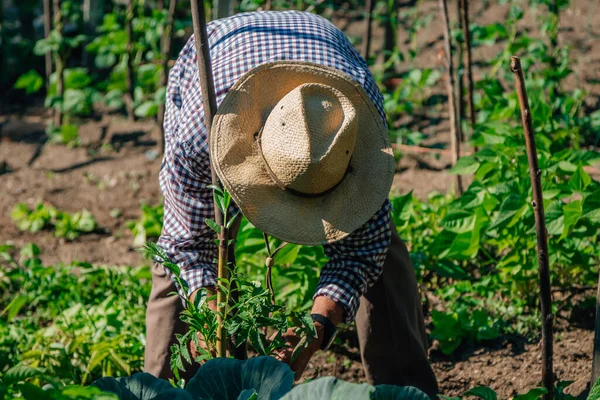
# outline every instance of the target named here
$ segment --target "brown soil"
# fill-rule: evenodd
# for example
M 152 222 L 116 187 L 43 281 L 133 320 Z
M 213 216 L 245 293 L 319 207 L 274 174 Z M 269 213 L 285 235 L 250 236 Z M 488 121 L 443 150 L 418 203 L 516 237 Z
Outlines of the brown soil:
M 28 110 L 26 114 L 0 115 L 0 243 L 12 243 L 20 247 L 29 242 L 36 242 L 43 251 L 42 258 L 45 263 L 69 263 L 74 260 L 113 265 L 141 265 L 145 260 L 131 248 L 132 237 L 125 227 L 126 221 L 140 217 L 140 201 L 155 204 L 163 200 L 157 183 L 161 160 L 155 157 L 159 135 L 155 125 L 149 122 L 132 123 L 120 117 L 106 116 L 98 121 L 85 122 L 79 129 L 83 147 L 71 149 L 45 144 L 44 128 L 47 117 L 42 110 Z M 432 346 L 431 358 L 444 395 L 455 396 L 476 385 L 489 385 L 498 391 L 500 398 L 509 398 L 537 385 L 540 380 L 540 350 L 538 344 L 525 344 L 518 340 L 505 340 L 485 345 L 462 349 L 452 358 L 443 356 Z M 589 107 L 597 107 L 599 98 L 600 26 L 591 22 L 599 19 L 600 6 L 596 0 L 573 0 L 569 9 L 562 14 L 560 40 L 572 47 L 575 75 L 567 84 L 583 86 L 590 94 L 586 102 Z M 18 231 L 10 217 L 10 211 L 18 201 L 33 205 L 39 199 L 66 211 L 74 212 L 85 208 L 92 212 L 99 224 L 97 231 L 70 242 L 55 238 L 49 231 L 32 234 Z M 557 334 L 555 362 L 558 379 L 576 381 L 567 391 L 578 396 L 584 392 L 590 375 L 593 333 L 590 329 L 562 327 Z M 431 191 L 447 192 L 452 186 L 452 180 L 448 174 L 449 160 L 444 156 L 404 154 L 399 164 L 393 188 L 403 193 L 413 190 L 417 196 L 424 197 Z M 352 381 L 364 381 L 356 340 L 347 339 L 332 352 L 319 354 L 312 362 L 306 375 L 334 375 Z M 437 0 L 417 2 L 421 14 L 430 13 L 435 16 L 428 28 L 419 35 L 419 56 L 415 62 L 406 61 L 399 67 L 403 69 L 437 66 L 441 35 Z M 423 145 L 447 144 L 448 140 L 445 104 L 426 109 L 421 121 L 431 121 L 421 129 L 428 137 Z M 473 21 L 482 25 L 503 19 L 508 6 L 474 2 Z M 475 49 L 474 55 L 476 63 L 497 54 L 502 45 Z M 539 25 L 535 18 L 543 12 L 541 5 L 523 24 L 523 29 Z M 373 51 L 380 49 L 382 30 L 375 26 Z M 360 32 L 362 25 L 358 21 L 347 26 L 349 36 Z M 432 93 L 444 94 L 441 80 Z M 481 75 L 482 71 L 475 67 L 475 80 Z M 120 216 L 111 217 L 112 210 L 120 210 Z M 406 125 L 417 124 L 412 120 L 407 120 Z
M 540 384 L 541 378 L 541 347 L 537 344 L 526 344 L 515 341 L 504 340 L 494 344 L 461 349 L 452 357 L 447 357 L 437 351 L 431 351 L 430 356 L 440 387 L 441 393 L 447 396 L 459 396 L 471 388 L 481 385 L 488 386 L 497 391 L 499 399 L 507 399 L 526 392 Z M 587 386 L 591 375 L 593 331 L 588 330 L 572 329 L 557 334 L 554 359 L 556 376 L 560 380 L 575 381 L 564 391 L 575 396 L 584 396 L 588 390 Z M 328 352 L 318 354 L 311 362 L 304 377 L 335 376 L 342 379 L 355 382 L 364 382 L 365 378 L 357 346 L 354 340 L 346 340 L 343 346 L 339 346 Z

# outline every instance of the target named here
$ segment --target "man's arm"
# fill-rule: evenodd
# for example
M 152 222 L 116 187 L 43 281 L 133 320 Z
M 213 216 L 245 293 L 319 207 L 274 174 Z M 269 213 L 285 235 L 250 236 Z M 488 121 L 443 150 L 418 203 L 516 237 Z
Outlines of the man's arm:
M 189 288 L 186 294 L 178 287 L 181 296 L 188 296 L 200 288 L 215 285 L 217 279 L 216 266 L 214 262 L 217 252 L 213 233 L 206 224 L 205 220 L 214 217 L 214 205 L 211 190 L 206 187 L 210 184 L 201 164 L 202 158 L 193 154 L 184 144 L 173 142 L 165 156 L 161 172 L 161 187 L 165 200 L 165 208 L 163 230 L 158 243 L 167 253 L 170 259 L 181 268 L 181 278 L 188 282 Z
M 387 199 L 381 209 L 363 226 L 341 241 L 325 246 L 325 253 L 331 260 L 322 268 L 321 277 L 314 298 L 314 302 L 311 313 L 324 315 L 335 325 L 344 322 L 351 322 L 354 318 L 360 302 L 360 298 L 370 286 L 374 284 L 382 273 L 383 266 L 391 240 L 390 223 L 390 204 Z M 300 340 L 291 328 L 284 336 L 291 347 L 281 351 L 277 357 L 283 361 L 290 363 L 292 370 L 296 372 L 296 379 L 300 378 L 312 356 L 321 348 L 325 327 L 316 321 L 317 336 L 295 360 L 291 360 L 292 350 Z
M 318 298 L 324 297 L 341 306 L 344 311 L 343 321 L 349 323 L 354 319 L 359 306 L 360 298 L 377 280 L 381 274 L 383 266 L 391 240 L 390 223 L 390 204 L 387 199 L 380 210 L 366 223 L 343 240 L 324 246 L 325 254 L 331 259 L 323 268 L 314 298 L 316 307 Z

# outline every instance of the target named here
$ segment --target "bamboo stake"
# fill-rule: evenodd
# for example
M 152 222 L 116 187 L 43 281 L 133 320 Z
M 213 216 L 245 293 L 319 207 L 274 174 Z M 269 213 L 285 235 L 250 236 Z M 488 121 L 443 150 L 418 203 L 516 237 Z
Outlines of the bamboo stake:
M 161 45 L 162 71 L 160 81 L 160 86 L 166 89 L 168 82 L 168 64 L 172 41 L 172 35 L 176 5 L 177 0 L 170 0 L 166 23 Z M 166 107 L 165 102 L 162 102 L 159 107 L 157 117 L 157 121 L 161 134 L 161 145 L 160 150 L 163 155 L 165 151 L 165 146 L 164 117 Z
M 461 13 L 461 17 L 465 49 L 464 56 L 464 63 L 465 73 L 467 80 L 467 89 L 468 93 L 467 100 L 467 104 L 469 112 L 469 117 L 472 133 L 475 127 L 476 115 L 474 108 L 474 103 L 473 98 L 474 88 L 472 70 L 472 61 L 471 42 L 469 24 L 469 0 L 458 0 L 462 2 Z
M 542 376 L 543 386 L 547 389 L 547 393 L 543 396 L 544 400 L 552 400 L 554 383 L 553 362 L 553 318 L 548 253 L 548 244 L 544 213 L 542 186 L 540 177 L 541 173 L 538 164 L 535 139 L 530 109 L 520 59 L 513 56 L 510 63 L 511 69 L 515 76 L 516 88 L 520 107 L 529 164 L 533 198 L 532 204 L 534 211 L 537 241 L 538 262 L 540 279 L 542 325 L 542 341 L 543 345 L 542 364 Z
M 454 70 L 451 49 L 450 29 L 449 24 L 447 6 L 446 0 L 439 0 L 440 8 L 444 26 L 444 40 L 446 57 L 447 79 L 447 90 L 449 109 L 449 113 L 451 137 L 452 161 L 452 165 L 456 165 L 457 161 L 460 156 L 460 127 L 457 120 L 456 102 L 454 96 Z M 459 175 L 455 175 L 456 183 L 456 190 L 459 195 L 463 193 L 462 177 Z
M 370 52 L 370 48 L 372 29 L 372 15 L 374 7 L 375 1 L 373 0 L 366 0 L 365 11 L 365 24 L 363 37 L 362 50 L 362 54 L 364 59 L 368 64 L 368 60 Z
M 44 34 L 46 39 L 49 37 L 51 29 L 52 21 L 52 13 L 50 0 L 43 0 L 43 12 Z M 48 51 L 45 55 L 45 66 L 46 86 L 46 90 L 49 91 L 50 81 L 50 76 L 52 73 L 52 53 Z
M 125 100 L 128 119 L 132 121 L 135 120 L 134 107 L 133 108 L 134 98 L 134 87 L 133 56 L 133 32 L 132 23 L 134 11 L 134 0 L 128 0 L 127 4 L 125 22 L 125 27 L 127 38 L 127 44 L 126 83 L 126 87 Z
M 201 90 L 203 100 L 204 118 L 204 122 L 207 133 L 207 137 L 209 142 L 213 118 L 217 109 L 209 47 L 207 39 L 205 10 L 204 5 L 204 0 L 199 7 L 198 0 L 191 0 L 191 6 L 196 50 Z M 219 235 L 218 266 L 218 279 L 229 279 L 228 258 L 228 239 L 229 241 L 228 229 L 223 225 L 224 218 L 217 206 L 215 200 L 215 221 L 221 228 Z M 223 317 L 226 311 L 226 297 L 222 290 L 217 290 L 218 319 L 217 338 L 217 353 L 219 357 L 226 357 L 227 343 L 225 331 L 223 324 Z M 210 163 L 211 171 L 211 178 L 213 185 L 219 185 L 212 158 Z
M 60 101 L 59 106 L 54 113 L 54 124 L 56 127 L 60 127 L 63 121 L 63 117 L 64 87 L 64 72 L 65 66 L 64 51 L 61 49 L 55 52 L 55 69 L 57 74 L 56 89 L 56 94 Z M 62 34 L 63 24 L 60 0 L 54 0 L 53 7 L 54 5 L 54 29 L 60 34 Z

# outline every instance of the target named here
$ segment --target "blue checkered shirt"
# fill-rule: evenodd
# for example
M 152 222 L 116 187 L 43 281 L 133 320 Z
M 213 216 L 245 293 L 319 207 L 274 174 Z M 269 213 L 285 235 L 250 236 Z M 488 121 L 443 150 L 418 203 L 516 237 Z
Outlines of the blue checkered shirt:
M 193 35 L 182 50 L 176 63 L 170 72 L 166 98 L 166 113 L 164 123 L 166 142 L 166 149 L 160 174 L 160 184 L 165 200 L 164 226 L 158 243 L 181 269 L 182 278 L 188 282 L 190 293 L 201 287 L 216 285 L 217 270 L 214 260 L 217 256 L 214 234 L 204 221 L 214 217 L 214 207 L 211 190 L 206 187 L 211 184 L 209 152 L 197 65 L 195 45 Z M 310 13 L 288 11 L 284 12 L 258 12 L 239 14 L 232 17 L 210 22 L 207 29 L 218 106 L 239 77 L 253 68 L 264 63 L 282 60 L 306 61 L 338 69 L 351 76 L 364 87 L 385 121 L 381 95 L 365 62 L 340 30 L 324 18 Z M 363 226 L 341 241 L 323 247 L 330 261 L 323 266 L 315 296 L 325 296 L 344 306 L 347 323 L 353 319 L 358 308 L 360 297 L 379 278 L 391 239 L 390 224 L 390 203 L 386 200 L 381 209 Z

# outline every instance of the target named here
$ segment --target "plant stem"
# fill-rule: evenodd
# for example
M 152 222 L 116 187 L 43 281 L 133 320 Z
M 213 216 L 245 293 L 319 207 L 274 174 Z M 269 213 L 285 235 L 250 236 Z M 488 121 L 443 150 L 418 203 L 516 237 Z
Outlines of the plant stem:
M 365 9 L 365 24 L 363 37 L 362 42 L 362 54 L 364 59 L 368 64 L 368 60 L 370 52 L 370 48 L 372 29 L 372 15 L 374 7 L 375 1 L 373 0 L 366 0 Z
M 166 89 L 168 82 L 168 64 L 172 40 L 172 35 L 176 5 L 177 0 L 170 0 L 166 23 L 161 45 L 162 71 L 160 81 L 160 86 Z M 162 102 L 159 107 L 157 117 L 157 121 L 161 134 L 161 146 L 160 150 L 163 155 L 165 151 L 165 141 L 166 141 L 164 129 L 164 116 L 166 107 L 165 102 Z
M 472 70 L 472 59 L 471 42 L 469 24 L 469 0 L 458 0 L 462 2 L 461 13 L 461 17 L 465 49 L 464 56 L 464 62 L 465 74 L 467 78 L 467 89 L 468 93 L 467 100 L 467 104 L 469 112 L 469 118 L 471 126 L 471 133 L 473 132 L 475 125 L 476 117 L 473 98 L 474 92 L 474 88 Z
M 126 87 L 125 100 L 128 119 L 132 121 L 135 121 L 134 106 L 134 86 L 133 55 L 133 34 L 132 23 L 134 11 L 134 0 L 128 0 L 127 4 L 125 22 L 125 27 L 127 38 L 127 44 L 126 83 Z
M 210 144 L 210 135 L 213 119 L 217 109 L 210 55 L 207 37 L 204 1 L 199 5 L 197 0 L 191 0 L 191 5 L 193 25 L 202 98 L 203 98 L 204 122 L 209 142 Z M 213 196 L 215 215 L 215 222 L 221 227 L 221 231 L 219 235 L 219 252 L 218 269 L 219 279 L 229 278 L 227 258 L 228 242 L 228 234 L 224 222 L 225 219 L 218 207 L 213 192 Z M 224 327 L 222 319 L 225 315 L 225 297 L 221 290 L 217 290 L 218 314 L 222 315 L 218 318 L 217 341 L 217 353 L 220 358 L 226 356 L 227 341 Z M 211 180 L 214 186 L 219 185 L 212 158 L 210 162 L 211 174 Z
M 460 156 L 460 127 L 457 120 L 457 115 L 456 104 L 454 96 L 454 71 L 451 48 L 450 30 L 448 17 L 447 4 L 446 0 L 439 0 L 439 1 L 444 27 L 443 31 L 446 57 L 447 81 L 447 90 L 449 109 L 449 113 L 451 137 L 452 161 L 453 166 L 456 164 Z M 459 175 L 455 175 L 456 181 L 456 185 L 457 195 L 463 194 L 462 177 Z
M 515 76 L 516 88 L 519 102 L 529 164 L 533 198 L 533 205 L 536 229 L 541 302 L 543 351 L 542 360 L 542 376 L 543 386 L 549 391 L 543 396 L 544 400 L 552 400 L 554 383 L 553 362 L 553 321 L 551 291 L 548 255 L 548 247 L 547 232 L 545 224 L 542 187 L 541 182 L 541 171 L 538 164 L 535 139 L 530 109 L 520 59 L 513 56 L 510 63 L 511 69 Z
M 56 94 L 59 99 L 59 105 L 54 112 L 54 124 L 56 127 L 60 127 L 63 121 L 63 117 L 64 87 L 64 72 L 65 64 L 64 51 L 61 44 L 61 48 L 55 53 L 55 67 L 57 75 L 56 88 Z M 62 34 L 63 25 L 62 20 L 62 16 L 60 0 L 54 0 L 54 29 L 60 34 Z

